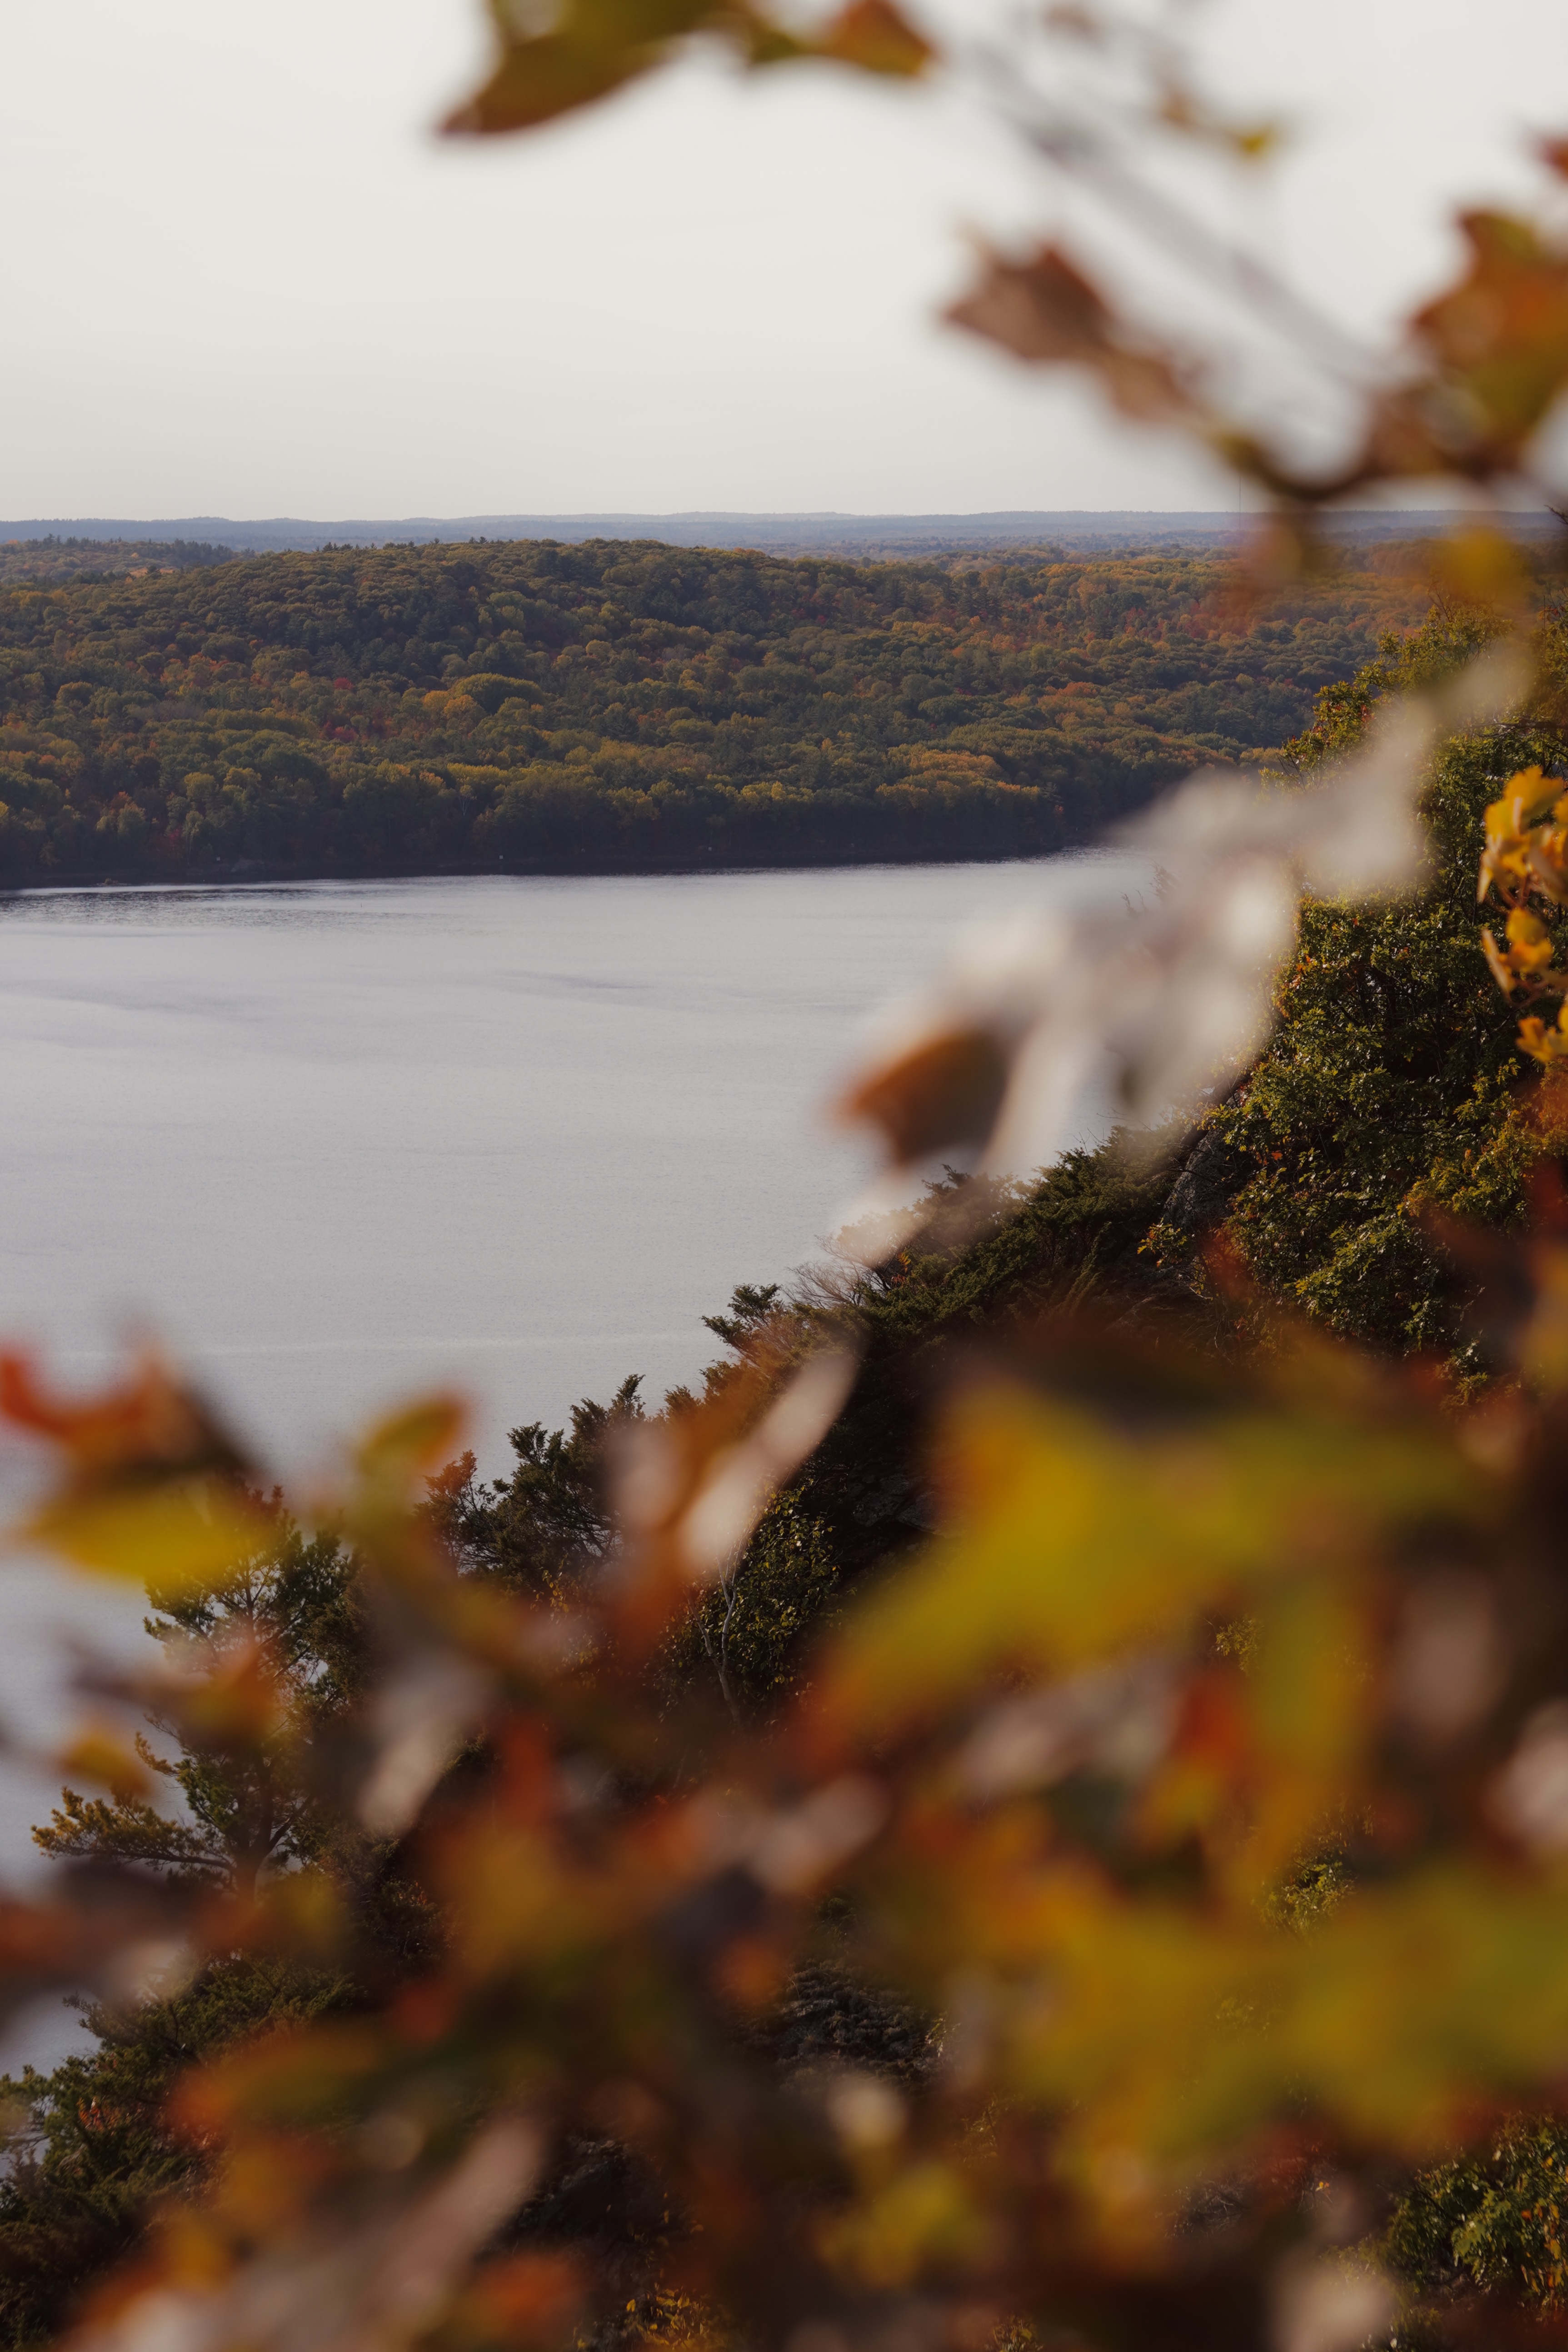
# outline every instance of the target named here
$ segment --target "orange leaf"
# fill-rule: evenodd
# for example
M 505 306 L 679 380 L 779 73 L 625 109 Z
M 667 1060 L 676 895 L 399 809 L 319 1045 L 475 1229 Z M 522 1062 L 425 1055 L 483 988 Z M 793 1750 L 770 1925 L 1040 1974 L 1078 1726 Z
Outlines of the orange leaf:
M 883 1130 L 894 1159 L 901 1163 L 915 1161 L 945 1145 L 984 1140 L 991 1132 L 1005 1093 L 1009 1073 L 1008 1058 L 999 1040 L 987 1030 L 952 1031 L 924 1040 L 859 1083 L 838 1104 L 839 1114 L 847 1120 L 868 1119 Z
M 1459 224 L 1470 247 L 1470 266 L 1461 280 L 1415 317 L 1412 328 L 1434 354 L 1447 379 L 1439 430 L 1447 446 L 1473 469 L 1494 468 L 1513 460 L 1568 379 L 1568 258 L 1545 246 L 1531 225 L 1502 215 L 1477 212 L 1463 216 Z
M 812 46 L 818 54 L 869 73 L 910 79 L 921 74 L 933 58 L 933 48 L 887 0 L 851 0 Z
M 64 1450 L 77 1475 L 100 1480 L 126 1468 L 163 1467 L 170 1470 L 238 1469 L 245 1465 L 234 1444 L 195 1394 L 178 1385 L 156 1353 L 147 1349 L 139 1357 L 123 1383 L 76 1400 L 46 1391 L 32 1360 L 18 1352 L 0 1352 L 0 1417 L 56 1443 Z

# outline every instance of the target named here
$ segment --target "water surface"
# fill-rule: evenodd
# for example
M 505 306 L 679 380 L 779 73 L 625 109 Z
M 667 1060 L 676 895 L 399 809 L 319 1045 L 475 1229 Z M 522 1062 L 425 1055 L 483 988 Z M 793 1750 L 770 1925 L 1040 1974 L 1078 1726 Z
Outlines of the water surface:
M 121 1330 L 156 1328 L 287 1464 L 313 1460 L 373 1408 L 436 1381 L 474 1392 L 480 1453 L 501 1467 L 506 1426 L 552 1415 L 637 1370 L 656 1393 L 712 1352 L 700 1322 L 741 1281 L 774 1279 L 814 1251 L 868 1166 L 863 1147 L 821 1117 L 869 1008 L 927 973 L 953 922 L 1048 891 L 1121 887 L 1104 861 L 658 877 L 509 878 L 32 894 L 0 902 L 0 1055 L 6 1104 L 0 1253 L 0 1329 L 31 1334 L 79 1376 Z
M 1029 864 L 612 878 L 472 878 L 249 887 L 37 892 L 0 900 L 0 1060 L 6 1108 L 0 1155 L 0 1333 L 36 1340 L 68 1382 L 101 1372 L 124 1331 L 156 1331 L 287 1475 L 319 1468 L 368 1414 L 436 1384 L 469 1392 L 482 1465 L 505 1468 L 509 1426 L 562 1418 L 574 1401 L 641 1371 L 654 1398 L 718 1352 L 700 1318 L 724 1306 L 736 1282 L 775 1280 L 813 1253 L 869 1166 L 863 1146 L 822 1119 L 869 1009 L 930 973 L 953 925 L 1047 894 L 1122 895 L 1127 862 L 1081 857 Z M 58 1583 L 14 1564 L 0 1589 L 0 1717 L 39 1734 L 58 1717 Z M 68 1619 L 96 1640 L 139 1643 L 138 1610 L 68 1586 Z M 0 1866 L 15 1857 L 39 1791 L 0 1786 Z

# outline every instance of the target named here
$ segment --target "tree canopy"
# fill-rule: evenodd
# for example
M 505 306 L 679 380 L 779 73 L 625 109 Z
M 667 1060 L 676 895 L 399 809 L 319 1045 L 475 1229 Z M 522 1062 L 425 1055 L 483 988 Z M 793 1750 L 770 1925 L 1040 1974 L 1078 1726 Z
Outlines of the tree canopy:
M 1029 855 L 1081 843 L 1173 779 L 1209 761 L 1240 762 L 1300 730 L 1319 688 L 1369 658 L 1383 629 L 1417 618 L 1425 597 L 1399 556 L 1384 551 L 1260 609 L 1247 607 L 1222 561 L 1155 557 L 995 564 L 857 564 L 634 544 L 521 542 L 271 555 L 175 574 L 0 592 L 0 882 L 455 870 L 559 870 Z

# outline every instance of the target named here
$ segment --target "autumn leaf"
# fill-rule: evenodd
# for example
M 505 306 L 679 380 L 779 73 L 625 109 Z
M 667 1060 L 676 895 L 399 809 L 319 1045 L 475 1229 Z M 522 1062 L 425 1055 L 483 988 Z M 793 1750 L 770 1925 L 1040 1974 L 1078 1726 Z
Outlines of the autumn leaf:
M 1457 1455 L 1417 1429 L 1354 1427 L 1333 1417 L 1258 1412 L 1156 1436 L 1121 1437 L 1102 1420 L 1016 1389 L 993 1385 L 965 1396 L 949 1413 L 939 1458 L 948 1505 L 945 1529 L 888 1591 L 868 1604 L 836 1645 L 823 1685 L 823 1706 L 844 1722 L 889 1723 L 920 1711 L 972 1678 L 1022 1661 L 1056 1672 L 1098 1663 L 1123 1651 L 1186 1636 L 1197 1612 L 1249 1606 L 1277 1580 L 1347 1555 L 1355 1533 L 1418 1516 L 1438 1498 L 1453 1512 L 1477 1507 L 1473 1474 Z
M 1457 284 L 1415 317 L 1412 331 L 1438 364 L 1439 381 L 1424 404 L 1457 466 L 1485 475 L 1519 461 L 1527 442 L 1568 380 L 1568 257 L 1546 245 L 1530 225 L 1507 215 L 1476 211 L 1462 216 L 1459 225 L 1470 247 L 1469 268 Z
M 867 1119 L 883 1131 L 893 1160 L 903 1165 L 916 1161 L 945 1146 L 984 1141 L 992 1131 L 1006 1087 L 1011 1059 L 998 1038 L 987 1030 L 953 1031 L 921 1041 L 873 1069 L 840 1099 L 838 1114 L 847 1120 Z
M 500 54 L 490 79 L 442 124 L 446 132 L 484 135 L 532 129 L 602 98 L 668 60 L 683 39 L 704 31 L 722 37 L 752 68 L 813 58 L 832 60 L 877 76 L 910 79 L 922 73 L 933 55 L 930 46 L 888 0 L 854 0 L 815 35 L 788 29 L 750 6 L 716 0 L 570 0 L 550 30 L 519 37 L 509 13 L 499 2 L 491 11 L 500 38 Z
M 552 30 L 529 37 L 517 38 L 509 12 L 498 3 L 491 11 L 501 49 L 491 78 L 442 124 L 446 132 L 487 135 L 533 128 L 599 99 L 661 62 L 673 43 L 712 16 L 711 0 L 569 0 Z
M 21 1530 L 32 1541 L 47 1544 L 80 1569 L 175 1594 L 185 1594 L 211 1586 L 267 1539 L 272 1526 L 263 1511 L 226 1480 L 196 1479 L 163 1482 L 144 1490 L 122 1489 L 100 1493 L 69 1492 L 44 1505 Z
M 987 256 L 978 283 L 945 314 L 950 321 L 998 344 L 1023 361 L 1035 363 L 1081 363 L 1098 373 L 1113 404 L 1127 415 L 1147 423 L 1192 415 L 1194 407 L 1171 357 L 1132 337 L 1098 291 L 1059 248 L 1046 245 L 1027 262 L 1012 262 L 994 253 Z
M 137 1358 L 121 1383 L 78 1398 L 47 1391 L 32 1360 L 16 1351 L 0 1353 L 0 1416 L 19 1429 L 57 1444 L 73 1481 L 106 1482 L 121 1475 L 165 1471 L 178 1475 L 210 1470 L 241 1471 L 246 1465 L 240 1450 L 195 1391 L 177 1381 L 157 1352 L 147 1349 Z
M 422 1475 L 448 1461 L 461 1435 L 464 1408 L 453 1397 L 438 1396 L 423 1400 L 374 1425 L 356 1450 L 355 1465 L 367 1485 L 392 1490 L 405 1498 Z
M 869 73 L 896 78 L 913 78 L 922 73 L 935 54 L 928 42 L 888 0 L 852 0 L 810 44 L 815 53 Z
M 59 1455 L 60 1482 L 19 1530 L 26 1538 L 47 1544 L 80 1568 L 173 1591 L 191 1591 L 220 1576 L 266 1539 L 272 1523 L 243 1481 L 247 1465 L 239 1450 L 195 1393 L 176 1381 L 155 1353 L 147 1351 L 120 1385 L 78 1400 L 47 1392 L 29 1360 L 14 1353 L 0 1357 L 0 1413 L 14 1425 L 56 1444 Z

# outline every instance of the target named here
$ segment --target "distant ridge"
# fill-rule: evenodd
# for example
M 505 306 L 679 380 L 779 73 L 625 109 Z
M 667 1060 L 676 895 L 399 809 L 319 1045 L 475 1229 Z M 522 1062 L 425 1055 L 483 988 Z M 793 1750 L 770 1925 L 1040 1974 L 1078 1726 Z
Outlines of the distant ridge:
M 776 555 L 826 554 L 863 561 L 1048 547 L 1105 553 L 1213 548 L 1232 544 L 1245 534 L 1250 518 L 1236 510 L 1001 510 L 971 514 L 861 515 L 828 510 L 792 513 L 688 510 L 663 514 L 623 512 L 316 520 L 285 517 L 248 522 L 215 516 L 152 519 L 55 518 L 0 521 L 0 541 L 72 536 L 97 541 L 196 541 L 225 545 L 245 554 L 345 545 L 532 539 L 580 541 L 591 539 L 654 540 L 679 546 L 748 547 Z M 1458 519 L 1452 510 L 1377 509 L 1337 513 L 1331 521 L 1335 535 L 1354 543 L 1410 538 L 1445 530 Z M 1545 509 L 1509 515 L 1508 525 L 1530 534 L 1556 528 Z

